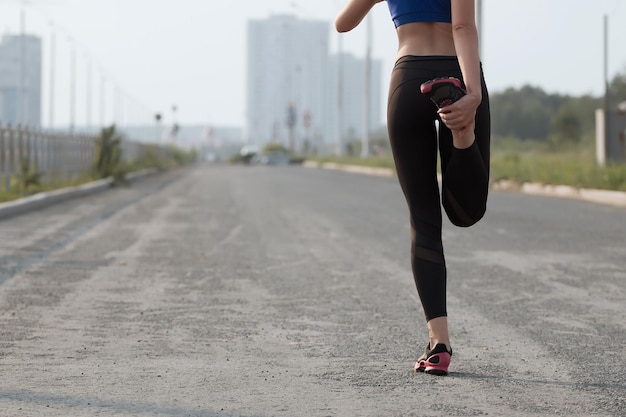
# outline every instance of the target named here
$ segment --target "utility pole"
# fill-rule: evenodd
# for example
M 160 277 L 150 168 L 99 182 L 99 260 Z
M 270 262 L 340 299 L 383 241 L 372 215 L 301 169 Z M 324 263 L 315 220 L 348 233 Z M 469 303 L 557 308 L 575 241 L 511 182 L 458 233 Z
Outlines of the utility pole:
M 21 35 L 19 41 L 20 56 L 19 63 L 19 85 L 17 113 L 17 123 L 21 125 L 26 125 L 26 108 L 25 85 L 25 77 L 26 67 L 25 63 L 26 59 L 26 35 L 25 22 L 26 18 L 25 13 L 25 1 L 22 0 L 22 4 L 20 16 L 20 31 Z
M 604 14 L 604 82 L 605 86 L 604 103 L 604 138 L 605 146 L 609 143 L 609 139 L 610 133 L 609 129 L 610 127 L 610 95 L 609 90 L 608 67 L 608 16 Z
M 75 104 L 76 84 L 76 56 L 75 45 L 72 44 L 71 58 L 70 81 L 70 130 L 73 134 L 75 127 L 75 112 L 76 108 Z M 70 43 L 72 43 L 72 39 L 70 39 Z
M 344 112 L 343 105 L 344 76 L 343 65 L 343 41 L 342 34 L 338 33 L 338 52 L 337 56 L 338 78 L 337 89 L 338 93 L 337 98 L 338 111 L 337 112 L 337 146 L 336 153 L 340 158 L 343 154 L 343 116 Z
M 92 123 L 92 65 L 87 56 L 87 71 L 86 106 L 86 122 L 87 128 L 90 128 Z
M 106 99 L 106 79 L 104 74 L 101 69 L 100 92 L 100 128 L 104 128 L 106 122 L 105 121 Z
M 48 127 L 52 128 L 54 124 L 55 88 L 55 58 L 56 39 L 55 35 L 54 26 L 52 22 L 50 22 L 51 32 L 50 59 L 50 63 L 49 98 L 49 118 Z
M 370 13 L 366 18 L 366 43 L 365 74 L 364 97 L 363 120 L 363 131 L 362 138 L 361 157 L 365 158 L 365 157 L 369 156 L 369 141 L 370 119 L 371 86 L 371 68 L 372 30 L 372 18 Z

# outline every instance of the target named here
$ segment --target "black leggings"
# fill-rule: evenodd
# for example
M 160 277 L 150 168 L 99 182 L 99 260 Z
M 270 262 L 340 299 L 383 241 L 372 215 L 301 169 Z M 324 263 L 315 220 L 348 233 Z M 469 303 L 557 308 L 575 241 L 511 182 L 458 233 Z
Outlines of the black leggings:
M 411 235 L 411 264 L 416 285 L 427 320 L 447 316 L 446 299 L 446 268 L 442 242 L 442 217 L 439 186 L 437 179 L 437 146 L 440 152 L 442 181 L 441 201 L 448 217 L 453 224 L 463 227 L 471 226 L 481 219 L 485 212 L 488 192 L 490 145 L 490 116 L 488 94 L 481 71 L 482 101 L 476 112 L 475 142 L 467 149 L 454 148 L 451 131 L 439 120 L 436 106 L 420 92 L 420 84 L 436 77 L 453 76 L 462 79 L 461 71 L 456 57 L 440 56 L 404 56 L 397 61 L 391 77 L 388 105 L 388 130 L 399 181 L 407 201 L 410 213 Z M 438 119 L 439 123 L 438 131 L 435 124 Z

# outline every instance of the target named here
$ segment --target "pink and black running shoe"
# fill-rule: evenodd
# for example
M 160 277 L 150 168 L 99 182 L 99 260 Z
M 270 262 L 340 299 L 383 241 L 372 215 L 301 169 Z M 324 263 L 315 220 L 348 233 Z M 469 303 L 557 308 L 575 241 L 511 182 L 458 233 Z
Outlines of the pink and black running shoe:
M 457 101 L 467 93 L 463 90 L 461 81 L 457 78 L 453 77 L 443 77 L 431 80 L 424 83 L 420 86 L 420 91 L 428 97 L 438 108 L 442 108 L 451 104 Z
M 424 372 L 430 374 L 442 376 L 448 375 L 448 368 L 451 360 L 452 352 L 452 348 L 448 351 L 445 344 L 438 344 L 430 351 L 430 344 L 426 351 L 417 361 L 414 367 L 414 371 L 419 372 Z

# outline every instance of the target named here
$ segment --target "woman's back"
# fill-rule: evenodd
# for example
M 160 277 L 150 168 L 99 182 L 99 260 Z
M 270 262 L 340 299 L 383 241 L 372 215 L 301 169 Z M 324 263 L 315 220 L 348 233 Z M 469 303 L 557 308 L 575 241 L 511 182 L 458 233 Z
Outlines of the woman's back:
M 398 26 L 397 31 L 399 44 L 397 58 L 409 55 L 424 56 L 455 56 L 456 54 L 452 32 L 452 26 L 450 23 L 436 22 L 412 22 Z

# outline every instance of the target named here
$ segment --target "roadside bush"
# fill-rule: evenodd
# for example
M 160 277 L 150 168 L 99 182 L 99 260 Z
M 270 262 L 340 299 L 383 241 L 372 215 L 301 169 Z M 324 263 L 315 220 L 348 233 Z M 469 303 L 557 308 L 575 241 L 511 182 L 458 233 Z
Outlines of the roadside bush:
M 94 165 L 94 173 L 95 177 L 100 179 L 113 177 L 115 183 L 121 183 L 125 181 L 125 177 L 129 169 L 128 165 L 122 160 L 122 150 L 121 146 L 122 136 L 116 132 L 116 127 L 113 125 L 107 128 L 103 128 L 99 136 L 96 140 L 96 159 Z
M 148 145 L 145 150 L 137 159 L 133 161 L 133 167 L 138 170 L 151 169 L 164 170 L 168 168 L 168 163 L 167 158 L 161 156 L 161 152 L 156 145 Z
M 19 190 L 23 195 L 30 194 L 34 193 L 39 191 L 41 187 L 41 180 L 43 173 L 38 171 L 36 166 L 31 166 L 31 162 L 29 158 L 22 158 L 20 162 L 20 171 L 17 177 L 17 186 Z
M 168 149 L 168 153 L 169 159 L 173 162 L 175 166 L 182 166 L 190 164 L 196 161 L 198 157 L 195 150 L 186 151 L 175 146 L 170 146 Z

